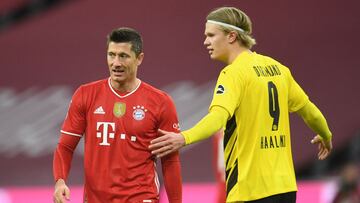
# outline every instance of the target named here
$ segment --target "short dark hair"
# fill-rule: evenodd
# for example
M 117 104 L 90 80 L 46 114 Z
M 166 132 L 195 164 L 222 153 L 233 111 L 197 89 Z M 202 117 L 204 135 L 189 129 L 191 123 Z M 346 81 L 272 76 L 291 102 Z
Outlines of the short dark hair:
M 107 46 L 108 46 L 110 42 L 120 43 L 125 42 L 132 44 L 131 49 L 137 55 L 135 56 L 139 56 L 140 53 L 142 53 L 143 45 L 143 43 L 141 35 L 134 29 L 126 27 L 123 27 L 115 29 L 107 36 Z

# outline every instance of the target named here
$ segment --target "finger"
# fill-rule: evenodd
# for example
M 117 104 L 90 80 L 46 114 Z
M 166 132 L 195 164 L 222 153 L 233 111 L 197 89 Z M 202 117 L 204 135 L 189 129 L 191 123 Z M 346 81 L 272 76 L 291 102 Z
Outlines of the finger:
M 55 203 L 65 203 L 65 200 L 63 196 L 59 197 L 55 197 L 54 200 Z
M 169 131 L 161 130 L 163 129 L 158 129 L 158 133 L 161 135 L 165 135 L 171 133 Z
M 322 143 L 319 143 L 319 151 L 318 156 L 319 158 L 325 153 L 326 149 Z
M 162 136 L 161 136 L 150 141 L 152 142 L 149 143 L 154 144 L 164 141 L 168 139 L 168 136 L 166 135 Z
M 318 157 L 320 160 L 322 156 L 323 158 L 324 153 L 326 153 L 326 152 L 323 148 L 319 151 L 318 156 Z
M 319 151 L 317 155 L 318 157 L 319 160 L 321 156 L 323 151 L 321 150 L 323 149 L 319 149 Z
M 157 149 L 152 151 L 151 153 L 157 155 L 159 155 L 171 149 L 169 146 L 164 146 L 162 147 L 161 147 Z
M 327 158 L 328 154 L 329 156 L 329 151 L 327 150 L 325 146 L 324 147 L 323 145 L 322 150 L 319 154 L 319 159 L 321 160 L 325 160 L 323 159 Z
M 325 150 L 321 155 L 319 158 L 321 160 L 323 160 L 327 158 L 329 154 L 327 150 Z
M 151 143 L 153 144 L 150 144 L 148 148 L 152 150 L 164 147 L 168 145 L 168 141 L 164 140 L 160 140 L 162 141 Z
M 53 196 L 54 203 L 61 203 L 62 196 L 63 196 L 61 192 L 59 191 L 55 191 L 54 195 Z
M 70 191 L 67 187 L 65 190 L 65 196 L 66 200 L 70 200 Z
M 174 150 L 166 150 L 168 151 L 164 151 L 164 152 L 157 155 L 157 158 L 161 158 L 167 156 L 167 155 L 172 153 Z

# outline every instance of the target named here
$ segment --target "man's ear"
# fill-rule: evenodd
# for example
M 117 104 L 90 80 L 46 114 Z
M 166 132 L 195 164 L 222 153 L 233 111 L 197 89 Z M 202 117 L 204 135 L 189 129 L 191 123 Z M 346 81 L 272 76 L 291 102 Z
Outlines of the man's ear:
M 137 66 L 141 65 L 142 62 L 144 57 L 144 53 L 140 53 L 138 57 L 137 55 L 138 63 L 137 65 L 139 65 Z
M 228 34 L 228 42 L 232 44 L 232 43 L 236 42 L 238 36 L 237 32 L 233 31 L 230 31 Z

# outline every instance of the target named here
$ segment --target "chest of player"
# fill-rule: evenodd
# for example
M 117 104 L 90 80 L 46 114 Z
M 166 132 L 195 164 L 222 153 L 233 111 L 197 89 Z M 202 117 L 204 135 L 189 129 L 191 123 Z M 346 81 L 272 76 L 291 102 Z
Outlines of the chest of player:
M 92 139 L 98 139 L 100 145 L 109 145 L 112 141 L 120 142 L 118 141 L 131 142 L 147 142 L 157 136 L 158 120 L 157 121 L 158 107 L 145 99 L 109 99 L 98 102 L 94 102 L 88 109 L 86 120 L 87 120 L 87 125 L 86 134 L 91 136 Z

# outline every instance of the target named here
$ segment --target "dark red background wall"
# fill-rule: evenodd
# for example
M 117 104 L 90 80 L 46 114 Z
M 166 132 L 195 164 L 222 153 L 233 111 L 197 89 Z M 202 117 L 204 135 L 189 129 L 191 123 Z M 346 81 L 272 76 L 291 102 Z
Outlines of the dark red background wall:
M 143 1 L 139 0 L 126 1 L 112 0 L 103 1 L 91 0 L 80 0 L 67 3 L 14 26 L 0 33 L 0 87 L 13 87 L 20 92 L 34 86 L 42 88 L 57 85 L 68 85 L 74 88 L 83 83 L 107 77 L 106 56 L 106 35 L 114 28 L 125 26 L 134 27 L 142 33 L 144 42 L 145 59 L 139 70 L 139 78 L 160 88 L 176 81 L 190 80 L 199 85 L 216 79 L 218 73 L 223 65 L 210 60 L 203 45 L 205 16 L 212 9 L 221 6 L 235 6 L 245 11 L 252 18 L 254 35 L 258 43 L 253 50 L 274 57 L 290 67 L 294 76 L 313 101 L 322 111 L 326 117 L 333 133 L 335 150 L 340 148 L 359 130 L 360 118 L 359 102 L 360 98 L 360 84 L 358 78 L 360 74 L 359 46 L 360 26 L 359 2 L 355 0 L 309 0 L 297 1 L 275 0 L 271 1 L 249 0 L 184 0 L 180 1 L 170 0 Z M 0 156 L 2 161 L 1 170 L 8 170 L 9 177 L 2 180 L 0 184 L 51 184 L 51 153 L 32 159 L 23 154 L 11 159 Z M 203 181 L 213 180 L 211 171 L 210 140 L 183 154 L 183 170 L 186 181 L 198 180 Z M 298 118 L 292 117 L 293 147 L 296 167 L 300 168 L 316 157 L 316 149 L 310 146 L 309 142 L 313 134 Z M 21 163 L 29 165 L 38 165 L 44 172 L 39 180 L 26 179 L 24 175 L 19 175 L 22 171 Z M 81 170 L 75 170 L 74 174 L 80 174 Z M 208 168 L 210 172 L 200 172 Z M 80 167 L 75 163 L 74 168 Z

